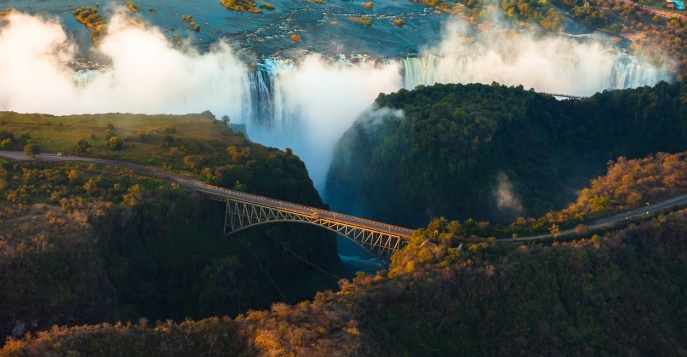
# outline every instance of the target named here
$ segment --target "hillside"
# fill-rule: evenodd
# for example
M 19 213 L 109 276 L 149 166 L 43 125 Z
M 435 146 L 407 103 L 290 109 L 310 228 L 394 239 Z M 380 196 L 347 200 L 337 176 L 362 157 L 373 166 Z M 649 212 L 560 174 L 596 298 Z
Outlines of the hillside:
M 506 223 L 521 215 L 538 216 L 552 210 L 563 208 L 590 179 L 602 173 L 607 162 L 622 156 L 633 158 L 660 151 L 677 152 L 687 149 L 687 129 L 683 120 L 687 104 L 684 98 L 686 85 L 661 83 L 654 87 L 602 92 L 581 100 L 559 100 L 518 87 L 471 84 L 420 86 L 412 91 L 402 90 L 392 94 L 379 96 L 371 110 L 361 116 L 340 140 L 328 177 L 325 197 L 334 210 L 363 214 L 372 219 L 413 227 L 425 225 L 433 217 L 443 216 L 455 219 L 473 218 Z
M 437 220 L 415 234 L 410 244 L 394 258 L 389 270 L 372 277 L 361 275 L 352 282 L 340 281 L 341 292 L 320 292 L 314 300 L 292 306 L 276 302 L 269 311 L 253 311 L 235 318 L 213 318 L 179 323 L 167 322 L 154 325 L 145 320 L 132 324 L 102 324 L 69 328 L 55 328 L 22 340 L 10 340 L 2 351 L 5 355 L 18 356 L 51 353 L 62 355 L 94 354 L 142 356 L 202 354 L 212 356 L 232 355 L 365 356 L 446 355 L 493 356 L 516 353 L 524 355 L 687 355 L 687 304 L 685 300 L 687 264 L 687 212 L 682 211 L 613 233 L 569 243 L 555 243 L 551 246 L 465 242 L 462 250 L 457 244 L 462 240 L 451 232 L 451 226 Z
M 223 236 L 224 206 L 176 184 L 127 169 L 84 163 L 45 164 L 30 162 L 15 163 L 2 159 L 0 163 L 0 231 L 0 330 L 6 336 L 16 327 L 22 326 L 27 330 L 47 329 L 54 324 L 66 325 L 146 318 L 153 320 L 200 318 L 218 315 L 235 315 L 253 308 L 265 308 L 275 301 L 298 301 L 312 297 L 319 290 L 336 287 L 336 280 L 316 270 L 302 259 L 328 271 L 343 274 L 333 235 L 311 227 L 283 224 L 258 227 L 227 237 Z M 15 150 L 32 145 L 46 151 L 129 160 L 201 177 L 212 183 L 319 207 L 325 207 L 309 179 L 303 163 L 293 154 L 251 143 L 241 134 L 235 134 L 209 115 L 153 116 L 113 114 L 63 117 L 0 113 L 0 147 Z

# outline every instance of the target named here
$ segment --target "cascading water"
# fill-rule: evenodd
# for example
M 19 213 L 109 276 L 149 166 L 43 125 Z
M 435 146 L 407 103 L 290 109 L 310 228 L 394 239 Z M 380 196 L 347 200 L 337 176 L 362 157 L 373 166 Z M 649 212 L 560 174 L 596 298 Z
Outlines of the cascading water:
M 608 88 L 634 88 L 642 86 L 651 85 L 657 83 L 662 80 L 665 81 L 670 81 L 669 77 L 654 67 L 641 63 L 635 58 L 623 53 L 614 64 L 614 67 L 609 76 L 608 84 Z
M 361 57 L 356 57 L 354 62 L 344 56 L 327 59 L 332 71 L 336 68 L 362 69 L 386 67 L 397 67 L 400 72 L 399 83 L 392 80 L 389 89 L 396 90 L 401 88 L 412 89 L 419 85 L 431 85 L 437 83 L 490 83 L 494 81 L 504 84 L 515 85 L 521 84 L 526 87 L 545 92 L 586 96 L 605 89 L 632 88 L 647 85 L 653 85 L 661 80 L 670 81 L 668 72 L 643 63 L 633 57 L 621 52 L 601 57 L 593 57 L 588 61 L 575 56 L 561 56 L 545 62 L 537 62 L 538 71 L 523 71 L 517 60 L 510 62 L 503 60 L 503 56 L 493 51 L 474 54 L 465 54 L 449 57 L 435 55 L 383 60 Z M 280 58 L 267 58 L 254 65 L 251 69 L 245 68 L 240 85 L 226 85 L 213 81 L 213 93 L 221 93 L 230 88 L 232 100 L 222 98 L 219 94 L 216 99 L 225 103 L 232 101 L 231 109 L 224 114 L 221 103 L 208 109 L 217 111 L 216 115 L 229 114 L 233 121 L 249 124 L 249 131 L 298 130 L 309 102 L 303 98 L 308 93 L 295 93 L 289 83 L 289 76 L 301 70 L 293 60 Z M 107 69 L 76 70 L 71 77 L 77 87 L 84 89 L 92 82 L 102 80 L 101 76 Z M 360 113 L 351 113 L 350 122 Z M 283 143 L 277 146 L 294 146 Z M 346 98 L 332 98 L 332 100 L 343 100 Z M 193 103 L 195 98 L 186 98 Z M 495 68 L 496 63 L 502 68 Z
M 255 70 L 248 73 L 250 81 L 250 96 L 251 107 L 246 109 L 249 114 L 249 122 L 264 126 L 271 127 L 272 125 L 287 126 L 292 126 L 298 115 L 297 108 L 293 108 L 288 102 L 288 93 L 282 89 L 280 74 L 295 69 L 295 64 L 292 60 L 269 58 L 260 62 L 256 65 Z
M 615 89 L 634 88 L 647 85 L 653 85 L 662 80 L 671 81 L 669 74 L 652 66 L 642 63 L 635 58 L 624 53 L 619 53 L 613 58 L 604 58 L 592 63 L 585 63 L 584 59 L 573 57 L 563 57 L 540 65 L 538 70 L 525 73 L 519 72 L 518 63 L 506 63 L 493 52 L 479 55 L 473 54 L 457 57 L 442 57 L 431 55 L 400 60 L 403 73 L 403 88 L 412 89 L 419 85 L 431 85 L 437 83 L 489 83 L 493 81 L 509 85 L 522 85 L 526 88 L 532 88 L 541 92 L 558 93 L 582 96 L 587 96 L 605 89 Z M 499 63 L 501 68 L 496 67 Z

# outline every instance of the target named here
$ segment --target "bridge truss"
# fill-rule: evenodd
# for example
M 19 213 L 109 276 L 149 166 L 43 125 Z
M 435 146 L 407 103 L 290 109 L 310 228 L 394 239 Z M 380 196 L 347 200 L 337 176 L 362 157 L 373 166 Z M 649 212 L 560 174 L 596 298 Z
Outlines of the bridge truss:
M 392 254 L 406 244 L 407 237 L 382 230 L 374 229 L 341 220 L 321 216 L 315 211 L 310 214 L 284 208 L 279 208 L 231 198 L 212 195 L 205 195 L 214 200 L 226 202 L 224 234 L 229 235 L 250 227 L 261 224 L 280 222 L 291 222 L 308 224 L 318 226 L 329 230 L 341 235 L 357 244 L 367 251 L 377 260 L 389 262 Z

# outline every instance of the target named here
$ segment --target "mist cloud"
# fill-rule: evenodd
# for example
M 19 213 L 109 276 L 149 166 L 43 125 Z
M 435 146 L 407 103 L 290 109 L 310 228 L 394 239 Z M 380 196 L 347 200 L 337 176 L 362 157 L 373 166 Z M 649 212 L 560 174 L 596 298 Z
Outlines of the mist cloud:
M 6 17 L 7 25 L 0 27 L 0 102 L 0 110 L 14 110 L 28 112 L 50 111 L 59 106 L 64 100 L 73 101 L 73 86 L 64 74 L 68 69 L 65 64 L 74 58 L 75 46 L 69 42 L 67 36 L 58 21 L 31 16 L 17 12 L 13 12 Z
M 524 212 L 523 207 L 519 199 L 516 195 L 512 183 L 504 172 L 499 172 L 497 178 L 497 184 L 493 191 L 496 202 L 497 208 L 509 214 L 518 215 Z
M 298 125 L 282 127 L 277 130 L 270 128 L 255 128 L 251 136 L 261 142 L 282 147 L 290 147 L 307 163 L 310 176 L 319 191 L 323 192 L 326 177 L 334 152 L 334 147 L 343 134 L 353 123 L 358 116 L 369 107 L 380 93 L 387 93 L 397 90 L 401 85 L 400 69 L 396 63 L 377 67 L 369 62 L 354 66 L 325 61 L 318 55 L 309 55 L 298 66 L 280 74 L 279 83 L 281 90 L 287 97 L 284 102 L 298 117 Z
M 207 110 L 236 117 L 241 115 L 242 105 L 247 99 L 243 90 L 247 83 L 246 71 L 229 46 L 222 42 L 217 43 L 207 53 L 201 54 L 192 48 L 175 49 L 158 29 L 134 24 L 121 14 L 115 14 L 109 22 L 108 31 L 97 51 L 111 62 L 82 85 L 71 79 L 75 72 L 66 65 L 75 59 L 75 45 L 57 21 L 14 12 L 7 17 L 7 24 L 0 29 L 0 77 L 4 79 L 0 90 L 0 110 L 62 114 L 117 112 L 182 114 Z
M 91 77 L 84 81 L 74 81 L 75 72 L 67 65 L 77 57 L 77 47 L 57 20 L 14 12 L 0 29 L 0 110 L 64 114 L 120 112 L 158 114 L 183 114 L 211 110 L 217 117 L 228 115 L 234 122 L 247 124 L 250 137 L 257 142 L 281 148 L 290 147 L 304 160 L 316 187 L 322 192 L 335 144 L 360 114 L 370 106 L 378 95 L 421 84 L 467 82 L 518 84 L 549 92 L 571 94 L 588 94 L 608 88 L 610 77 L 626 76 L 615 82 L 650 86 L 661 79 L 669 79 L 666 70 L 642 64 L 631 71 L 617 71 L 619 53 L 609 46 L 592 41 L 582 43 L 567 38 L 535 38 L 523 33 L 494 32 L 467 39 L 468 29 L 458 19 L 446 25 L 440 45 L 425 49 L 423 58 L 347 64 L 328 61 L 316 54 L 297 60 L 298 64 L 278 75 L 279 106 L 284 106 L 296 118 L 291 125 L 262 126 L 250 122 L 251 106 L 249 72 L 230 46 L 220 41 L 203 53 L 192 47 L 176 48 L 157 28 L 131 22 L 121 11 L 109 18 L 108 31 L 96 52 L 108 61 L 103 70 L 83 74 Z
M 583 40 L 573 36 L 551 35 L 537 37 L 533 32 L 522 32 L 497 26 L 488 31 L 473 33 L 463 20 L 455 20 L 447 23 L 444 29 L 441 42 L 435 46 L 428 47 L 423 50 L 424 58 L 419 62 L 409 63 L 408 67 L 421 67 L 409 73 L 406 69 L 406 88 L 412 88 L 418 84 L 449 83 L 490 83 L 494 81 L 508 85 L 522 85 L 527 89 L 531 88 L 543 92 L 586 96 L 610 88 L 617 89 L 653 85 L 662 80 L 671 81 L 669 66 L 671 60 L 664 54 L 663 66 L 654 66 L 624 54 L 621 50 L 587 36 Z

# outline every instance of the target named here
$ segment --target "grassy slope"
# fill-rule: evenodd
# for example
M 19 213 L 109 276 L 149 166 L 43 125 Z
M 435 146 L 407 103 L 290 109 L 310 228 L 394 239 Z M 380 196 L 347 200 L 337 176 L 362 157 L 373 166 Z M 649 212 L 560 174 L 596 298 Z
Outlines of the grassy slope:
M 147 142 L 134 142 L 136 135 L 143 133 L 164 135 L 165 128 L 173 128 L 175 132 L 170 134 L 174 139 L 201 142 L 220 141 L 227 145 L 234 145 L 237 141 L 229 129 L 216 120 L 198 114 L 178 115 L 145 115 L 113 113 L 109 114 L 58 116 L 39 114 L 19 114 L 11 112 L 0 112 L 0 130 L 10 131 L 16 133 L 28 132 L 44 152 L 74 152 L 74 145 L 79 138 L 85 138 L 94 148 L 93 155 L 119 158 L 146 163 L 153 153 L 160 152 L 160 138 L 152 138 Z M 126 150 L 115 152 L 106 150 L 108 124 L 114 125 L 112 134 L 126 140 Z

